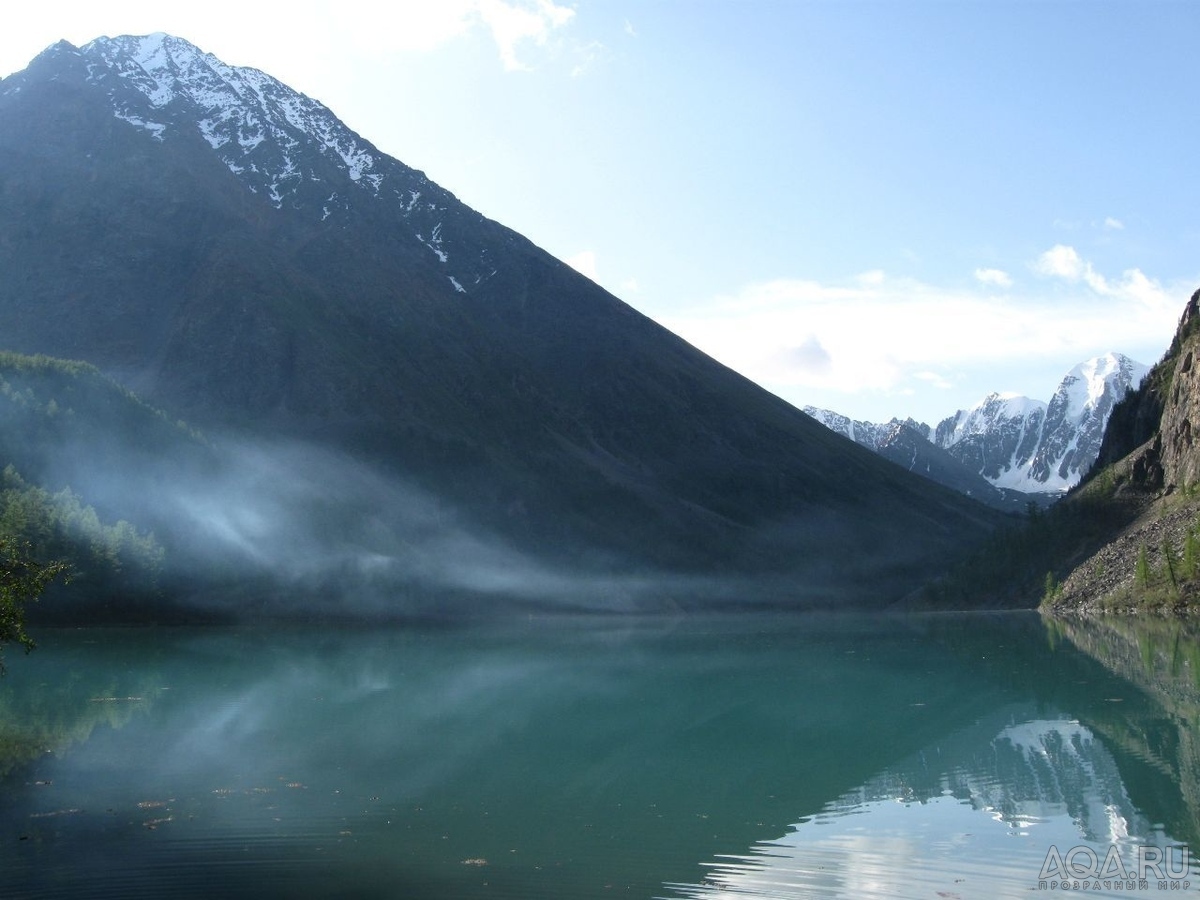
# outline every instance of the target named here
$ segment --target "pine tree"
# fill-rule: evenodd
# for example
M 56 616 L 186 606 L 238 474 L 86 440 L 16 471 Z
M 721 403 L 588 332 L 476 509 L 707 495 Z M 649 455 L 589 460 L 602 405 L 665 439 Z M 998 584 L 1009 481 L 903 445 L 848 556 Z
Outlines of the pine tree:
M 1161 548 L 1167 575 L 1171 584 L 1172 588 L 1177 590 L 1178 586 L 1177 578 L 1175 569 L 1174 550 L 1169 538 L 1164 538 L 1162 544 Z
M 1139 548 L 1138 555 L 1135 566 L 1135 581 L 1138 586 L 1144 588 L 1149 587 L 1150 577 L 1150 569 L 1145 547 L 1144 545 Z
M 1062 592 L 1062 584 L 1057 580 L 1052 571 L 1047 571 L 1044 581 L 1043 603 L 1049 603 L 1058 597 Z

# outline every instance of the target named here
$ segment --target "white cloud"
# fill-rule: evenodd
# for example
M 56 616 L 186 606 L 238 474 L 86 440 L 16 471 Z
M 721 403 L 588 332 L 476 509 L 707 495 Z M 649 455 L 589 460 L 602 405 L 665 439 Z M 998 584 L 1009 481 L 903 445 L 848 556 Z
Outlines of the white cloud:
M 382 9 L 370 28 L 363 28 L 361 22 L 338 17 L 342 30 L 353 33 L 359 42 L 380 52 L 408 51 L 429 52 L 458 37 L 470 29 L 476 4 L 470 0 L 443 0 L 437 3 L 429 3 L 424 0 L 394 0 Z
M 925 382 L 941 390 L 948 390 L 954 387 L 953 383 L 945 378 L 942 374 L 930 371 L 918 371 L 912 373 L 912 377 L 917 380 Z
M 1040 255 L 1034 266 L 1035 270 L 1038 274 L 1062 278 L 1072 281 L 1077 281 L 1083 273 L 1084 269 L 1082 260 L 1076 250 L 1072 247 L 1059 244 Z
M 530 45 L 545 46 L 554 31 L 568 24 L 575 15 L 574 10 L 547 0 L 393 0 L 373 14 L 368 28 L 361 19 L 343 15 L 339 9 L 322 5 L 314 7 L 313 14 L 319 21 L 299 17 L 282 26 L 291 31 L 303 32 L 309 43 L 319 34 L 330 34 L 372 56 L 383 56 L 400 52 L 431 52 L 477 29 L 485 29 L 494 41 L 503 67 L 509 71 L 522 71 L 531 68 L 521 57 L 521 52 Z
M 781 363 L 786 366 L 791 366 L 819 377 L 828 373 L 832 365 L 832 360 L 828 352 L 815 335 L 809 335 L 797 346 L 784 349 L 781 354 Z
M 1077 231 L 1090 229 L 1094 230 L 1111 231 L 1123 230 L 1125 226 L 1121 220 L 1115 217 L 1108 216 L 1101 220 L 1094 219 L 1086 220 L 1055 219 L 1051 225 L 1056 229 L 1066 231 Z
M 873 272 L 835 283 L 785 279 L 756 283 L 683 313 L 661 317 L 662 323 L 711 356 L 798 404 L 817 392 L 895 397 L 934 389 L 941 395 L 960 384 L 989 382 L 989 390 L 1008 390 L 1008 372 L 1037 365 L 1063 369 L 1110 348 L 1155 360 L 1169 342 L 1187 293 L 1183 285 L 1172 291 L 1134 269 L 1111 283 L 1097 274 L 1070 248 L 1056 248 L 1040 260 L 1043 269 L 1067 283 L 1057 289 L 998 295 L 983 288 L 953 289 Z
M 994 268 L 980 268 L 975 270 L 974 277 L 982 284 L 995 286 L 1003 288 L 1010 288 L 1013 284 L 1013 280 L 1009 274 L 1002 270 Z
M 1097 272 L 1090 261 L 1085 261 L 1073 247 L 1057 245 L 1050 250 L 1042 254 L 1034 264 L 1034 270 L 1041 275 L 1062 279 L 1070 283 L 1082 282 L 1096 294 L 1110 299 L 1130 302 L 1149 309 L 1161 311 L 1174 308 L 1178 302 L 1172 291 L 1168 291 L 1157 280 L 1149 278 L 1138 268 L 1126 269 L 1118 280 L 1114 281 Z
M 311 82 L 302 72 L 313 67 L 333 67 L 343 51 L 374 59 L 398 53 L 431 52 L 476 30 L 489 34 L 505 70 L 529 69 L 525 56 L 532 47 L 546 47 L 554 34 L 574 21 L 575 10 L 553 0 L 393 0 L 370 10 L 369 16 L 355 15 L 347 6 L 324 2 L 303 3 L 295 14 L 281 16 L 275 6 L 234 0 L 209 0 L 204 4 L 164 4 L 158 0 L 117 0 L 103 4 L 69 0 L 55 5 L 52 11 L 41 10 L 8 20 L 0 31 L 0 77 L 25 66 L 34 55 L 61 37 L 79 44 L 103 34 L 144 33 L 162 29 L 194 42 L 233 65 L 254 65 L 303 85 Z M 230 29 L 227 22 L 237 20 L 238 29 Z
M 517 58 L 517 47 L 527 41 L 531 41 L 538 46 L 544 45 L 552 31 L 565 25 L 576 15 L 573 9 L 555 4 L 552 0 L 537 0 L 534 4 L 510 2 L 503 0 L 476 0 L 474 5 L 479 16 L 490 29 L 498 47 L 503 65 L 509 71 L 525 70 L 530 68 Z
M 595 65 L 608 57 L 608 48 L 602 43 L 598 41 L 592 41 L 585 44 L 578 44 L 571 50 L 576 61 L 570 72 L 572 78 L 577 78 L 584 74 Z
M 1170 290 L 1165 289 L 1157 280 L 1149 278 L 1139 269 L 1134 268 L 1124 271 L 1122 278 L 1112 289 L 1116 295 L 1133 301 L 1147 308 L 1156 310 L 1173 309 L 1178 305 L 1178 301 Z
M 599 282 L 596 261 L 595 251 L 585 250 L 568 257 L 564 261 L 577 271 L 594 281 Z

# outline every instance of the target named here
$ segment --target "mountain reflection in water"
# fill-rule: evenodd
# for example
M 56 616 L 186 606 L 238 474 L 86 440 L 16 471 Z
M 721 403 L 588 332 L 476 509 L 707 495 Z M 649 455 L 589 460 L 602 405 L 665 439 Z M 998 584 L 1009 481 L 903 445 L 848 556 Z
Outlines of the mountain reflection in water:
M 1135 870 L 1138 845 L 1172 846 L 1178 842 L 1150 822 L 1129 797 L 1113 757 L 1084 725 L 1068 719 L 1028 719 L 996 731 L 991 718 L 831 802 L 817 815 L 800 822 L 785 836 L 756 844 L 747 854 L 716 860 L 700 885 L 673 885 L 670 898 L 762 897 L 1017 897 L 1035 888 L 1050 845 L 1064 853 L 1078 845 L 1092 846 L 1102 861 L 1113 843 L 1128 869 Z
M 1057 626 L 1048 631 L 1035 615 L 891 618 L 749 617 L 558 620 L 426 630 L 245 629 L 45 632 L 35 655 L 14 660 L 0 686 L 0 751 L 12 771 L 0 778 L 0 869 L 14 896 L 136 896 L 509 898 L 899 896 L 998 897 L 1035 891 L 1048 847 L 1169 845 L 1192 840 L 1198 816 L 1178 785 L 1197 781 L 1177 725 L 1189 707 L 1173 692 L 1169 711 L 1151 689 L 1117 673 Z

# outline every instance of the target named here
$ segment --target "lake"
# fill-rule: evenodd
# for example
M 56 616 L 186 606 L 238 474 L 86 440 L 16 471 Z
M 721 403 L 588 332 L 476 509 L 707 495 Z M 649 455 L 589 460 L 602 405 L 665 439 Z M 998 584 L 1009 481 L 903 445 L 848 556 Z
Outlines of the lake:
M 559 898 L 1028 897 L 1072 879 L 1092 895 L 1147 896 L 1200 889 L 1188 852 L 1200 833 L 1200 647 L 1189 624 L 1168 621 L 1047 624 L 1034 614 L 887 617 L 773 615 L 664 618 L 546 618 L 438 627 L 295 627 L 42 630 L 33 655 L 7 651 L 8 675 L 0 680 L 0 894 L 6 897 Z

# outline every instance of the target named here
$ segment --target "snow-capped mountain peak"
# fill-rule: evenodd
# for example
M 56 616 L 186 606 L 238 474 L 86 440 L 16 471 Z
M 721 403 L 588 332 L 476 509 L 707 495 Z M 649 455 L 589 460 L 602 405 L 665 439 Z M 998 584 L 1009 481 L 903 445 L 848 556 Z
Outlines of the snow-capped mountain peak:
M 306 177 L 295 152 L 309 142 L 332 161 L 340 160 L 349 179 L 377 194 L 385 177 L 376 166 L 380 154 L 342 124 L 323 104 L 295 91 L 257 69 L 230 66 L 179 37 L 158 33 L 144 36 L 101 37 L 81 47 L 79 53 L 87 60 L 92 81 L 102 84 L 113 75 L 135 88 L 145 102 L 127 92 L 109 91 L 116 116 L 153 133 L 160 141 L 171 123 L 179 125 L 190 122 L 233 173 L 241 175 L 249 171 L 264 175 L 269 196 L 278 207 Z
M 229 65 L 180 37 L 157 33 L 98 38 L 78 48 L 62 40 L 41 53 L 35 62 L 50 79 L 83 83 L 89 104 L 105 104 L 127 133 L 131 153 L 152 152 L 154 147 L 187 153 L 187 168 L 200 180 L 232 177 L 253 203 L 296 212 L 325 227 L 355 227 L 355 220 L 368 219 L 373 228 L 395 235 L 399 252 L 416 254 L 442 270 L 447 298 L 466 293 L 498 273 L 488 251 L 475 237 L 487 221 L 419 172 L 383 153 L 340 121 L 327 107 L 259 70 Z M 27 71 L 2 80 L 0 96 L 18 95 L 31 80 Z M 212 173 L 206 169 L 206 155 L 218 162 Z M 150 142 L 138 151 L 137 141 Z
M 1074 366 L 1064 378 L 1060 391 L 1064 391 L 1067 403 L 1066 415 L 1074 421 L 1078 421 L 1099 404 L 1103 403 L 1111 382 L 1127 382 L 1135 389 L 1149 369 L 1120 354 L 1109 352 Z
M 816 419 L 828 428 L 878 452 L 899 430 L 905 427 L 915 429 L 924 438 L 928 438 L 929 426 L 918 423 L 911 419 L 903 421 L 895 418 L 886 423 L 877 423 L 855 420 L 832 411 L 809 406 L 804 408 L 805 413 Z
M 991 393 L 971 409 L 960 411 L 939 423 L 933 440 L 939 446 L 947 448 L 973 436 L 986 434 L 995 430 L 999 423 L 1018 422 L 1025 423 L 1038 422 L 1047 409 L 1047 403 L 1012 393 Z
M 1031 493 L 1062 492 L 1075 485 L 1095 461 L 1112 407 L 1131 390 L 1138 388 L 1149 368 L 1119 353 L 1109 352 L 1080 363 L 1069 370 L 1048 402 L 1008 393 L 991 393 L 971 409 L 960 410 L 934 427 L 912 423 L 916 431 L 996 487 Z M 882 453 L 889 425 L 853 421 L 836 413 L 809 408 L 804 410 L 830 428 Z
M 937 426 L 933 440 L 998 486 L 1025 491 L 1064 491 L 1075 485 L 1095 461 L 1112 406 L 1140 383 L 1149 368 L 1119 353 L 1109 352 L 1075 365 L 1063 378 L 1048 404 L 1024 398 L 1002 399 L 994 393 L 970 411 L 960 411 Z

